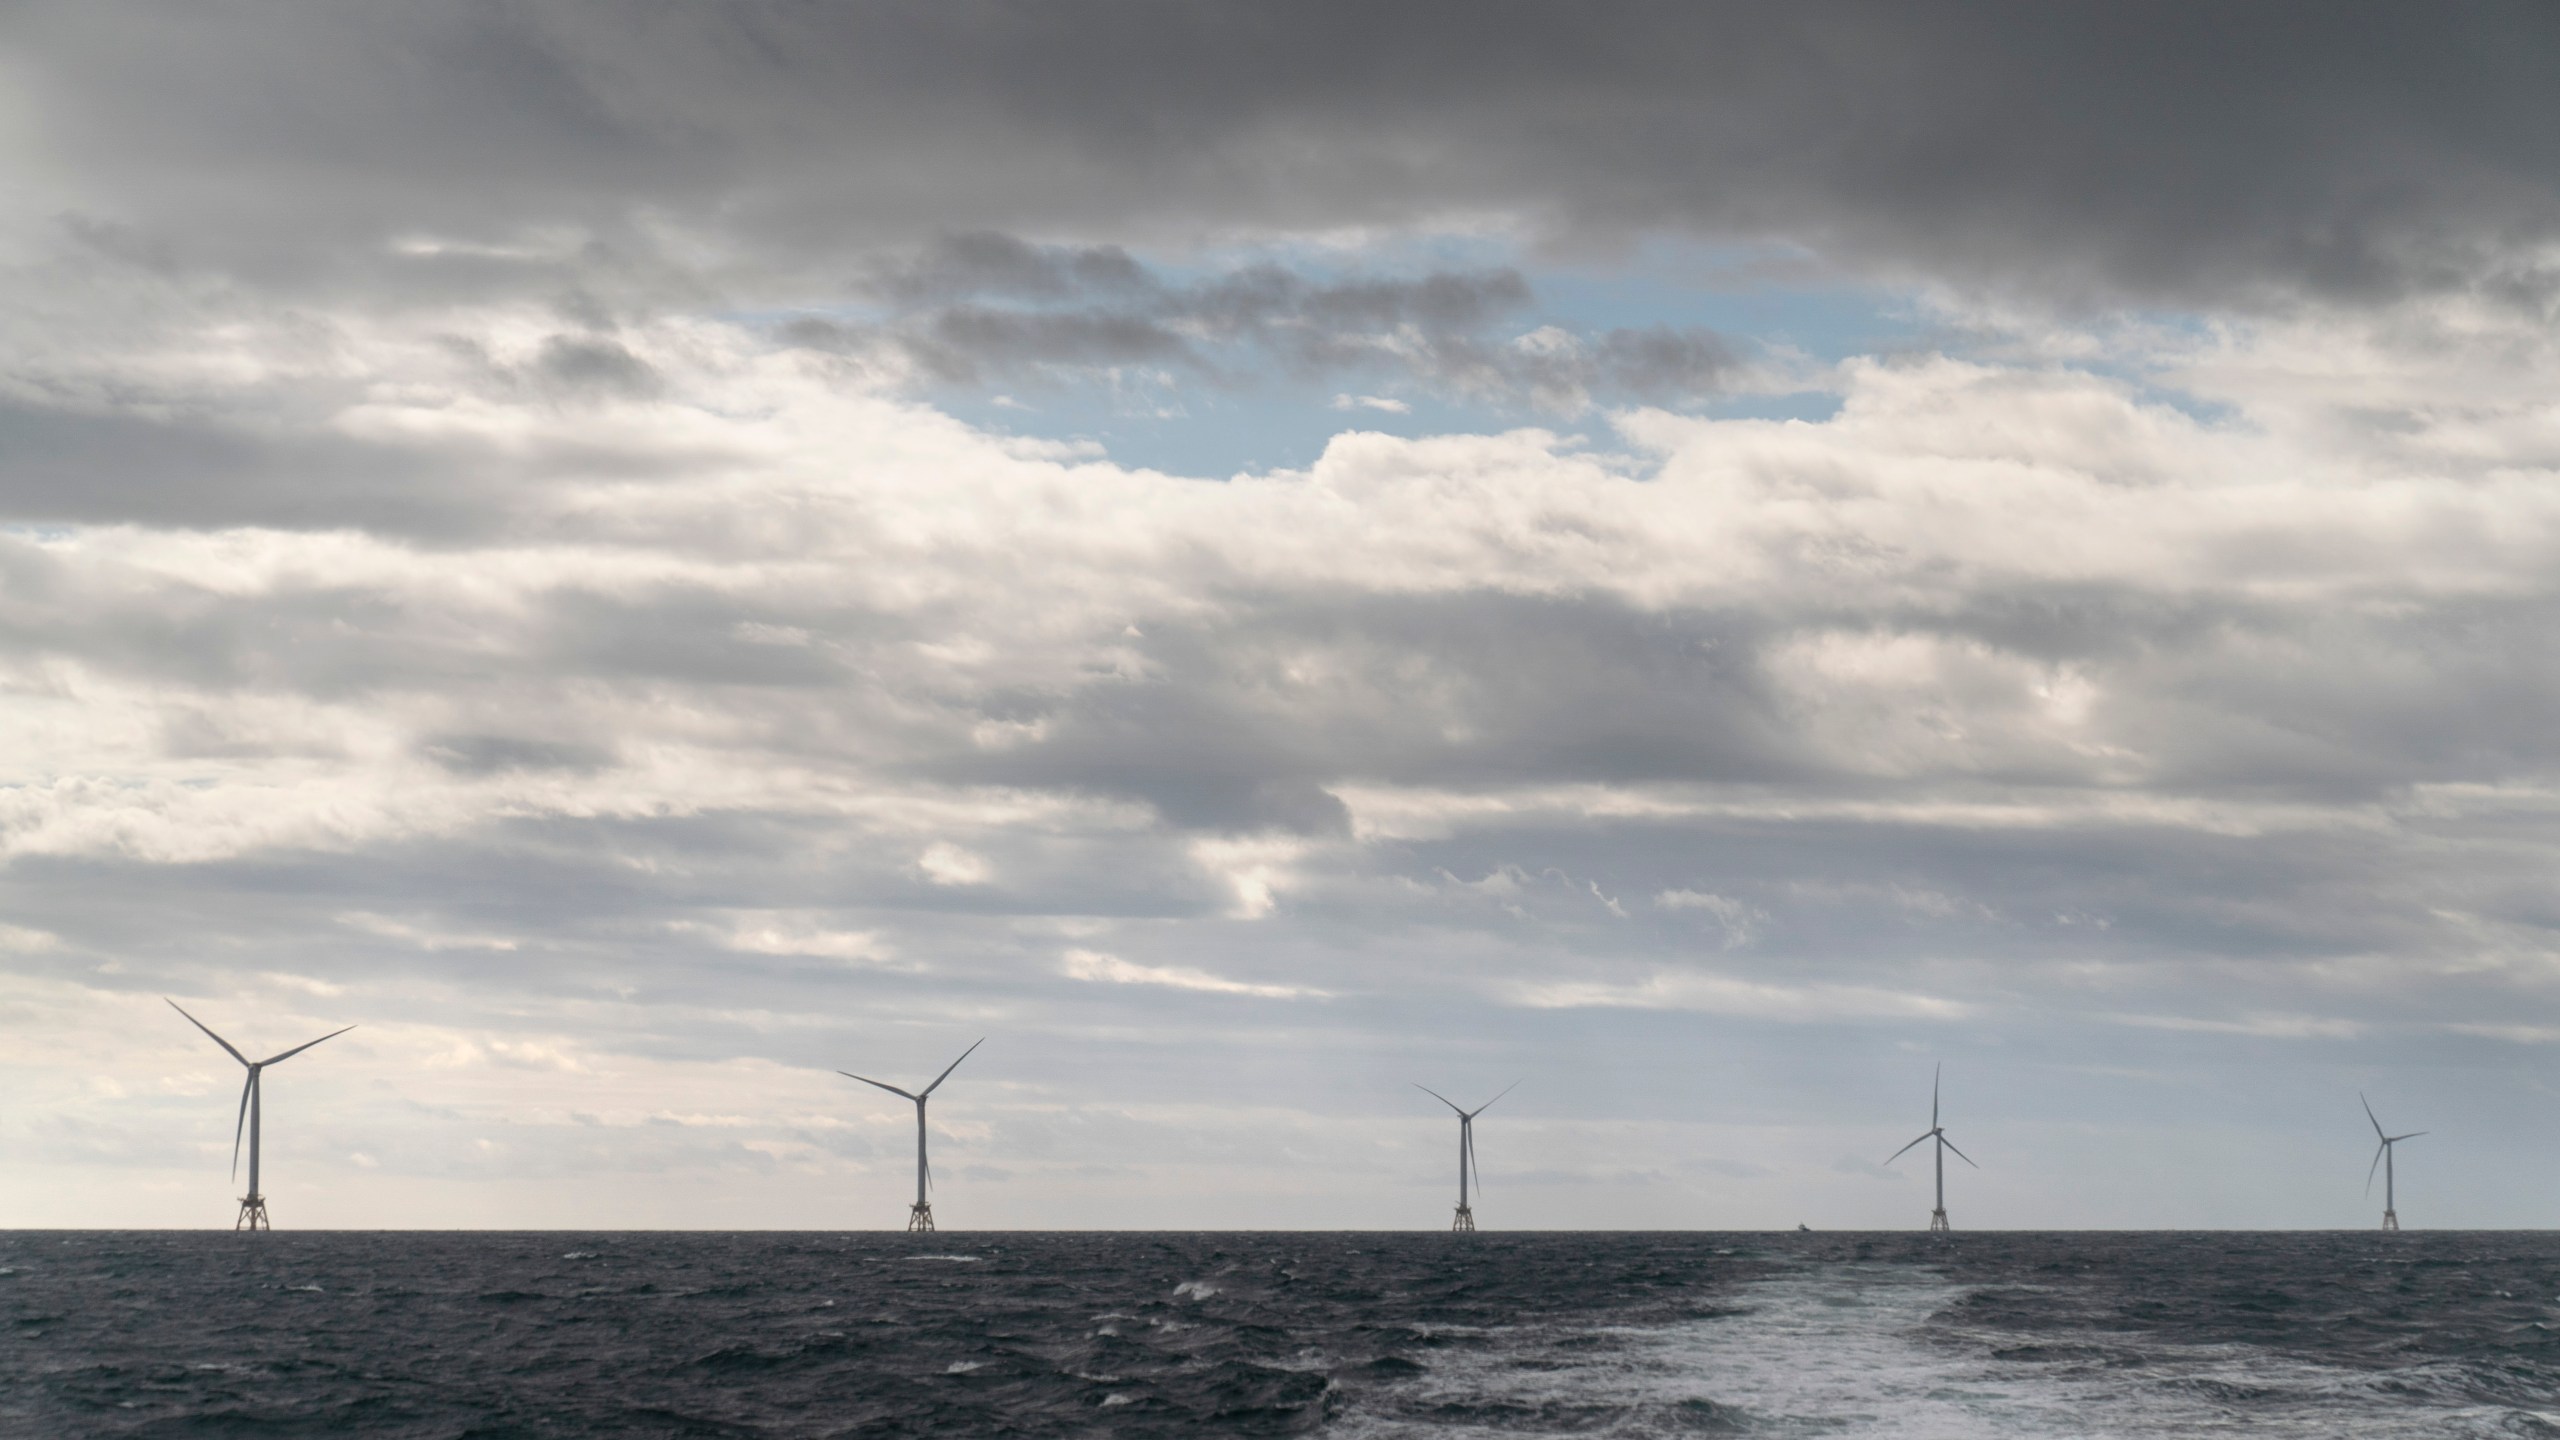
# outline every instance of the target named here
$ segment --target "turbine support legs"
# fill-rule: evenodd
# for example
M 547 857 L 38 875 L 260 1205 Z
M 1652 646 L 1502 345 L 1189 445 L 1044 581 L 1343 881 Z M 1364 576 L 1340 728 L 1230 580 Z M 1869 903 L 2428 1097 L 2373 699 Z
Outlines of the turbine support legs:
M 1932 1211 L 1928 1228 L 1929 1233 L 1938 1234 L 1949 1233 L 1951 1228 L 1946 1211 L 1942 1208 L 1937 1208 Z
M 1474 1233 L 1477 1228 L 1471 1208 L 1465 1204 L 1456 1207 L 1452 1228 L 1453 1233 Z
M 906 1229 L 909 1233 L 933 1233 L 936 1227 L 929 1203 L 920 1202 L 911 1206 L 911 1214 Z
M 271 1229 L 265 1200 L 262 1195 L 252 1195 L 242 1197 L 234 1231 L 262 1231 Z
M 2383 1217 L 2382 1228 L 2385 1232 L 2396 1232 L 2401 1229 L 2394 1210 L 2387 1208 Z

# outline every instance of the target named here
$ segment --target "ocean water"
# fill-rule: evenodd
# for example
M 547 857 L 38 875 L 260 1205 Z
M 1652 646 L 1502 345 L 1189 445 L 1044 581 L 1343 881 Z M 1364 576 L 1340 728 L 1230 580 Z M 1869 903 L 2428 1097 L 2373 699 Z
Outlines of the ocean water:
M 1648 1234 L 882 1234 L 0 1233 L 0 1436 L 413 1437 L 1238 1436 L 2560 1436 L 2560 1235 L 2475 1233 L 1787 1235 Z

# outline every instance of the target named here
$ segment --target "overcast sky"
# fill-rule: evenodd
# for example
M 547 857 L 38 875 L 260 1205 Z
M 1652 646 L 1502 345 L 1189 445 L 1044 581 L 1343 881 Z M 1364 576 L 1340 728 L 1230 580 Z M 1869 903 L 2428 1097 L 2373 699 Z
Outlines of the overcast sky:
M 2560 84 L 2560 18 L 2542 5 L 1322 4 L 59 4 L 0 17 L 0 1225 L 227 1225 L 237 1069 L 161 996 L 258 1054 L 358 1024 L 268 1077 L 266 1191 L 279 1226 L 897 1226 L 912 1187 L 909 1107 L 835 1071 L 915 1085 L 988 1036 L 933 1102 L 943 1226 L 1423 1227 L 1447 1224 L 1457 1127 L 1416 1081 L 1470 1104 L 1521 1081 L 1479 1125 L 1487 1227 L 1918 1226 L 1928 1211 L 1925 1157 L 1879 1164 L 1920 1129 L 1943 1061 L 1958 1227 L 2371 1225 L 2362 1090 L 2396 1133 L 2411 1226 L 2544 1226 L 2560 1209 Z

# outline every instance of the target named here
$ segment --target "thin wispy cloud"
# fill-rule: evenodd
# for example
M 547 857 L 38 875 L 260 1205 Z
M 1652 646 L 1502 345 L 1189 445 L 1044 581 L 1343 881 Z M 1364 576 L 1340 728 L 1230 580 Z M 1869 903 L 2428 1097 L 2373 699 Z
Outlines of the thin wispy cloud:
M 971 385 L 1040 377 L 1061 380 L 1138 368 L 1186 376 L 1219 390 L 1250 386 L 1261 373 L 1312 380 L 1365 372 L 1394 376 L 1455 396 L 1577 415 L 1596 401 L 1693 400 L 1722 392 L 1745 365 L 1729 341 L 1708 329 L 1660 325 L 1579 330 L 1536 319 L 1534 290 L 1517 269 L 1441 270 L 1414 276 L 1307 273 L 1264 260 L 1193 280 L 1171 280 L 1118 247 L 1036 246 L 1007 235 L 948 236 L 913 255 L 883 262 L 865 289 L 882 313 L 797 317 L 779 330 L 787 342 L 843 356 L 888 382 L 917 386 Z M 1332 408 L 1410 413 L 1404 399 L 1341 394 Z M 599 384 L 625 375 L 600 356 L 589 363 Z
M 1067 951 L 1062 964 L 1063 973 L 1076 980 L 1111 984 L 1159 986 L 1185 990 L 1276 999 L 1327 998 L 1328 992 L 1302 987 L 1250 983 L 1226 979 L 1193 967 L 1135 964 L 1115 956 L 1089 950 L 1075 949 Z

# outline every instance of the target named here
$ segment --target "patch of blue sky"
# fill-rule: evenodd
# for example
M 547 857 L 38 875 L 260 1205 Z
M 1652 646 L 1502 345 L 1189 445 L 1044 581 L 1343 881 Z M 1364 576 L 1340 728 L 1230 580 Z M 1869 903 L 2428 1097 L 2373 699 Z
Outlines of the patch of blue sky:
M 1530 275 L 1544 309 L 1590 326 L 1705 325 L 1740 342 L 1765 361 L 1795 354 L 1809 366 L 1827 368 L 1851 357 L 1939 353 L 1977 360 L 2019 358 L 2014 335 L 1968 327 L 1910 294 L 1828 273 L 1811 257 L 1782 249 L 1748 249 L 1660 243 L 1616 265 L 1559 268 Z M 2073 347 L 2061 364 L 2124 384 L 2141 402 L 2175 409 L 2206 425 L 2232 422 L 2235 408 L 2180 388 L 2169 379 L 2184 358 L 2216 343 L 2218 319 L 2203 313 L 2140 309 L 2090 317 L 2087 346 Z M 1724 396 L 1689 408 L 1713 417 L 1822 419 L 1837 411 L 1837 396 L 1817 390 Z
M 1775 248 L 1658 243 L 1596 259 L 1536 254 L 1505 234 L 1474 233 L 1231 246 L 1137 257 L 1168 288 L 1203 284 L 1258 263 L 1280 266 L 1312 285 L 1512 268 L 1524 275 L 1534 298 L 1486 334 L 1501 341 L 1550 325 L 1583 336 L 1614 329 L 1709 329 L 1724 337 L 1752 372 L 1751 382 L 1676 407 L 1714 418 L 1825 420 L 1838 409 L 1826 375 L 1843 358 L 1947 348 L 1961 340 L 1912 296 L 1826 271 L 1799 253 Z M 1203 351 L 1223 372 L 1213 377 L 1182 367 L 1032 368 L 971 383 L 932 386 L 920 397 L 956 418 L 994 434 L 1091 445 L 1119 464 L 1209 478 L 1307 467 L 1336 435 L 1357 429 L 1407 436 L 1498 432 L 1528 427 L 1603 436 L 1606 415 L 1542 409 L 1519 398 L 1464 393 L 1386 364 L 1296 375 L 1238 347 L 1213 345 Z M 851 304 L 812 313 L 852 323 L 885 318 L 874 305 Z M 1595 395 L 1602 408 L 1634 402 L 1630 396 Z M 793 317 L 754 317 L 771 326 Z
M 1175 377 L 1172 383 L 1071 375 L 1045 384 L 1016 384 L 998 394 L 971 387 L 941 387 L 924 397 L 942 411 L 991 434 L 1092 444 L 1116 464 L 1211 480 L 1308 467 L 1335 436 L 1357 430 L 1412 437 L 1457 433 L 1494 433 L 1530 427 L 1580 434 L 1604 427 L 1598 415 L 1571 417 L 1494 405 L 1407 387 L 1363 387 L 1263 376 L 1232 385 L 1213 385 L 1193 377 Z
M 2167 381 L 2188 356 L 2205 352 L 2220 342 L 2219 321 L 2210 316 L 2186 312 L 2138 311 L 2111 318 L 2101 343 L 2073 361 L 2077 368 L 2124 383 L 2141 403 L 2171 408 L 2210 428 L 2242 424 L 2244 416 L 2236 405 L 2196 394 Z
M 1588 328 L 1706 327 L 1764 355 L 1792 354 L 1824 366 L 1852 356 L 1906 350 L 1934 335 L 1936 327 L 1908 295 L 1825 275 L 1780 253 L 1723 251 L 1670 251 L 1666 248 L 1607 266 L 1570 266 L 1529 272 L 1543 309 L 1563 323 Z

